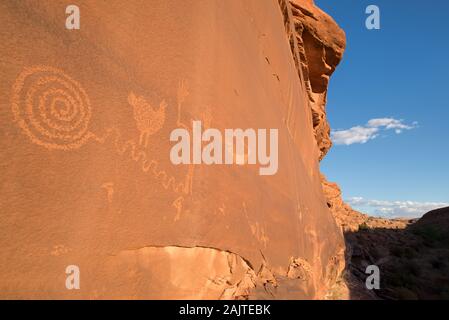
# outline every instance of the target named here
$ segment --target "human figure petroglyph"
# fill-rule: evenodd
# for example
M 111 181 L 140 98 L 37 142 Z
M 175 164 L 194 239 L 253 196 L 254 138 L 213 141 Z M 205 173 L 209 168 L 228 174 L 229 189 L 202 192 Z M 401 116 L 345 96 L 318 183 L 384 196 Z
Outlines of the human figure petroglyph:
M 183 123 L 182 116 L 183 114 L 182 107 L 184 103 L 189 95 L 188 86 L 186 80 L 181 80 L 178 85 L 177 92 L 177 121 L 176 123 L 178 127 L 181 127 L 186 129 L 187 130 L 191 130 L 189 126 Z M 189 181 L 190 185 L 190 190 L 192 190 L 193 179 L 195 167 L 194 164 L 190 164 L 188 168 L 188 175 L 190 179 Z
M 131 106 L 133 106 L 134 116 L 138 130 L 140 131 L 139 144 L 145 147 L 149 146 L 148 145 L 148 138 L 152 135 L 157 132 L 163 127 L 165 120 L 165 116 L 167 104 L 164 99 L 161 101 L 157 110 L 152 107 L 142 96 L 138 96 L 131 92 L 128 96 L 128 101 Z
M 211 124 L 213 119 L 211 108 L 211 107 L 207 105 L 207 107 L 206 105 L 201 113 L 201 118 L 204 128 L 207 129 L 211 128 Z
M 172 206 L 176 208 L 176 214 L 174 218 L 174 222 L 178 221 L 181 217 L 182 214 L 186 214 L 189 213 L 190 210 L 184 210 L 184 205 L 185 199 L 183 196 L 179 196 L 178 198 L 173 201 Z

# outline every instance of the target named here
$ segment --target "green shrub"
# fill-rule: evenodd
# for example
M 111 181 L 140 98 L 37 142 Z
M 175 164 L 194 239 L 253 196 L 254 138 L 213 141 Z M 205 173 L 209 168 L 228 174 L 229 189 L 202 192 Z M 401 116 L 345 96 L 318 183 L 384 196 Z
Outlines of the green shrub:
M 363 222 L 363 223 L 359 225 L 358 230 L 361 231 L 365 231 L 370 229 L 366 222 Z

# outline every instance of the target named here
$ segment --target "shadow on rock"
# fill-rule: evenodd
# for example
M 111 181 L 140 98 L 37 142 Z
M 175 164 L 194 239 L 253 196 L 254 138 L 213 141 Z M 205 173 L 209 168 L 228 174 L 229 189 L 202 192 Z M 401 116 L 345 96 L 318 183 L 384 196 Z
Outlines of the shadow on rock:
M 449 299 L 449 207 L 428 212 L 420 220 L 389 220 L 388 224 L 381 223 L 386 219 L 369 218 L 358 226 L 358 230 L 345 232 L 347 268 L 344 274 L 344 279 L 349 290 L 350 299 L 386 299 L 401 300 L 430 299 Z M 367 290 L 365 283 L 368 276 L 365 269 L 370 265 L 375 265 L 379 267 L 380 273 L 380 290 Z

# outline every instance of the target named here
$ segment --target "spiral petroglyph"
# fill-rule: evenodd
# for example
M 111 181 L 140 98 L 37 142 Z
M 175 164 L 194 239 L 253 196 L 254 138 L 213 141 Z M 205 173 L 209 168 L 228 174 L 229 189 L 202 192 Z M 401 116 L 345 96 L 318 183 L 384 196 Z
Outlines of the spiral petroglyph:
M 25 68 L 18 77 L 13 86 L 12 93 L 12 110 L 16 122 L 31 141 L 48 149 L 69 150 L 80 148 L 89 138 L 88 126 L 91 116 L 91 108 L 89 99 L 86 93 L 79 83 L 60 70 L 49 66 L 35 66 Z

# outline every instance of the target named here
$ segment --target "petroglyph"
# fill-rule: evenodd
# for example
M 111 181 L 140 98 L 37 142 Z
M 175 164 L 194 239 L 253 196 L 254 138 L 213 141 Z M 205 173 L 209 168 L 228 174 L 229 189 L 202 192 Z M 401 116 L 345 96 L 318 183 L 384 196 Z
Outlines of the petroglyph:
M 220 207 L 218 207 L 218 212 L 222 215 L 226 215 L 226 207 L 225 203 L 222 203 Z
M 174 222 L 178 221 L 181 217 L 181 215 L 186 214 L 187 214 L 191 211 L 189 210 L 184 210 L 184 204 L 185 198 L 182 196 L 180 196 L 174 200 L 172 204 L 172 206 L 176 208 L 176 214 L 174 218 Z
M 186 80 L 181 80 L 178 85 L 177 92 L 177 119 L 176 123 L 178 127 L 184 128 L 190 131 L 190 126 L 183 123 L 182 118 L 182 107 L 184 103 L 189 95 L 188 86 Z M 192 189 L 192 186 L 195 167 L 193 163 L 188 166 L 188 172 L 186 178 L 186 180 L 188 176 L 189 180 L 185 182 L 189 184 L 189 189 L 191 193 Z M 209 115 L 212 113 L 208 112 L 207 114 Z M 211 122 L 211 115 L 210 120 Z M 189 121 L 192 122 L 192 120 Z
M 210 106 L 205 106 L 201 114 L 201 118 L 204 128 L 207 129 L 211 128 L 211 124 L 213 119 L 211 108 Z
M 11 101 L 13 115 L 15 121 L 32 142 L 51 150 L 62 150 L 67 151 L 77 149 L 91 140 L 104 145 L 108 139 L 112 139 L 116 153 L 122 156 L 127 152 L 135 162 L 140 162 L 143 173 L 151 173 L 160 183 L 164 189 L 180 194 L 191 194 L 193 174 L 193 166 L 189 166 L 185 178 L 179 183 L 176 178 L 160 168 L 159 161 L 153 159 L 132 139 L 123 142 L 120 130 L 114 127 L 106 129 L 106 133 L 102 137 L 87 130 L 91 116 L 91 105 L 87 94 L 80 84 L 60 70 L 49 66 L 33 66 L 24 68 L 13 85 Z M 132 91 L 128 96 L 128 101 L 134 108 L 134 114 L 138 128 L 141 132 L 139 145 L 148 146 L 148 136 L 160 130 L 165 121 L 165 110 L 167 105 L 164 100 L 160 103 L 159 109 L 155 111 L 142 97 L 137 97 Z M 112 201 L 113 190 L 111 185 L 102 185 L 107 190 L 108 202 Z M 183 90 L 179 96 L 181 103 L 189 93 Z
M 61 70 L 48 66 L 35 66 L 24 68 L 13 85 L 11 102 L 14 119 L 23 132 L 34 143 L 50 150 L 61 150 L 66 151 L 78 149 L 89 141 L 104 145 L 111 142 L 115 151 L 120 156 L 128 155 L 131 159 L 140 165 L 142 172 L 150 174 L 156 179 L 165 190 L 169 190 L 178 195 L 172 204 L 176 210 L 175 221 L 179 220 L 183 211 L 184 197 L 192 194 L 192 186 L 195 166 L 190 164 L 184 177 L 179 179 L 162 169 L 159 161 L 151 157 L 143 148 L 148 146 L 148 137 L 159 131 L 165 123 L 167 105 L 165 99 L 161 101 L 157 110 L 152 107 L 144 98 L 132 92 L 128 93 L 128 102 L 134 109 L 134 118 L 140 134 L 139 141 L 132 139 L 124 140 L 119 129 L 114 127 L 105 129 L 104 135 L 99 135 L 88 130 L 92 112 L 88 95 L 81 85 Z M 191 131 L 190 127 L 183 122 L 184 115 L 181 108 L 189 95 L 188 87 L 186 81 L 180 81 L 177 92 L 177 126 Z M 100 185 L 106 192 L 106 196 L 109 203 L 113 202 L 114 192 L 114 185 L 111 181 Z M 204 122 L 206 127 L 210 126 L 212 119 L 211 107 L 207 105 L 199 116 Z M 250 227 L 254 235 L 265 245 L 268 240 L 258 225 Z M 225 214 L 225 203 L 215 209 L 221 214 Z M 236 154 L 247 161 L 248 154 Z
M 27 67 L 20 73 L 12 88 L 12 110 L 15 121 L 32 142 L 48 149 L 54 149 L 65 150 L 76 149 L 85 144 L 89 137 L 88 132 L 88 127 L 91 116 L 91 108 L 89 99 L 86 93 L 79 83 L 67 75 L 62 71 L 52 67 L 44 66 Z
M 268 236 L 267 236 L 264 228 L 257 222 L 253 224 L 250 224 L 250 227 L 252 235 L 262 244 L 265 249 L 269 240 Z
M 180 196 L 173 201 L 172 206 L 176 208 L 176 214 L 174 218 L 174 220 L 175 222 L 179 220 L 182 212 L 182 206 L 184 199 L 182 196 Z
M 112 182 L 109 182 L 102 184 L 102 186 L 100 186 L 106 190 L 108 202 L 111 203 L 113 199 L 114 191 L 114 185 Z
M 165 116 L 167 104 L 166 104 L 165 100 L 161 100 L 158 111 L 154 109 L 142 96 L 136 96 L 132 91 L 128 96 L 128 101 L 130 105 L 134 107 L 134 118 L 136 122 L 137 127 L 140 132 L 139 144 L 145 147 L 149 146 L 148 145 L 148 140 L 149 136 L 157 132 L 163 127 L 165 120 Z
M 70 252 L 71 250 L 71 249 L 61 244 L 53 246 L 53 248 L 50 253 L 50 255 L 54 256 L 58 256 L 66 254 Z
M 138 144 L 135 140 L 131 139 L 123 141 L 120 131 L 116 128 L 106 129 L 106 133 L 102 136 L 98 136 L 92 133 L 88 136 L 99 144 L 104 144 L 109 140 L 113 141 L 114 148 L 116 153 L 121 156 L 128 154 L 134 162 L 140 163 L 143 172 L 152 174 L 160 183 L 165 190 L 170 190 L 175 193 L 188 195 L 191 194 L 193 174 L 193 167 L 190 165 L 183 180 L 178 182 L 174 176 L 169 174 L 164 170 L 160 168 L 160 164 L 157 160 L 150 158 L 146 151 L 139 148 Z

